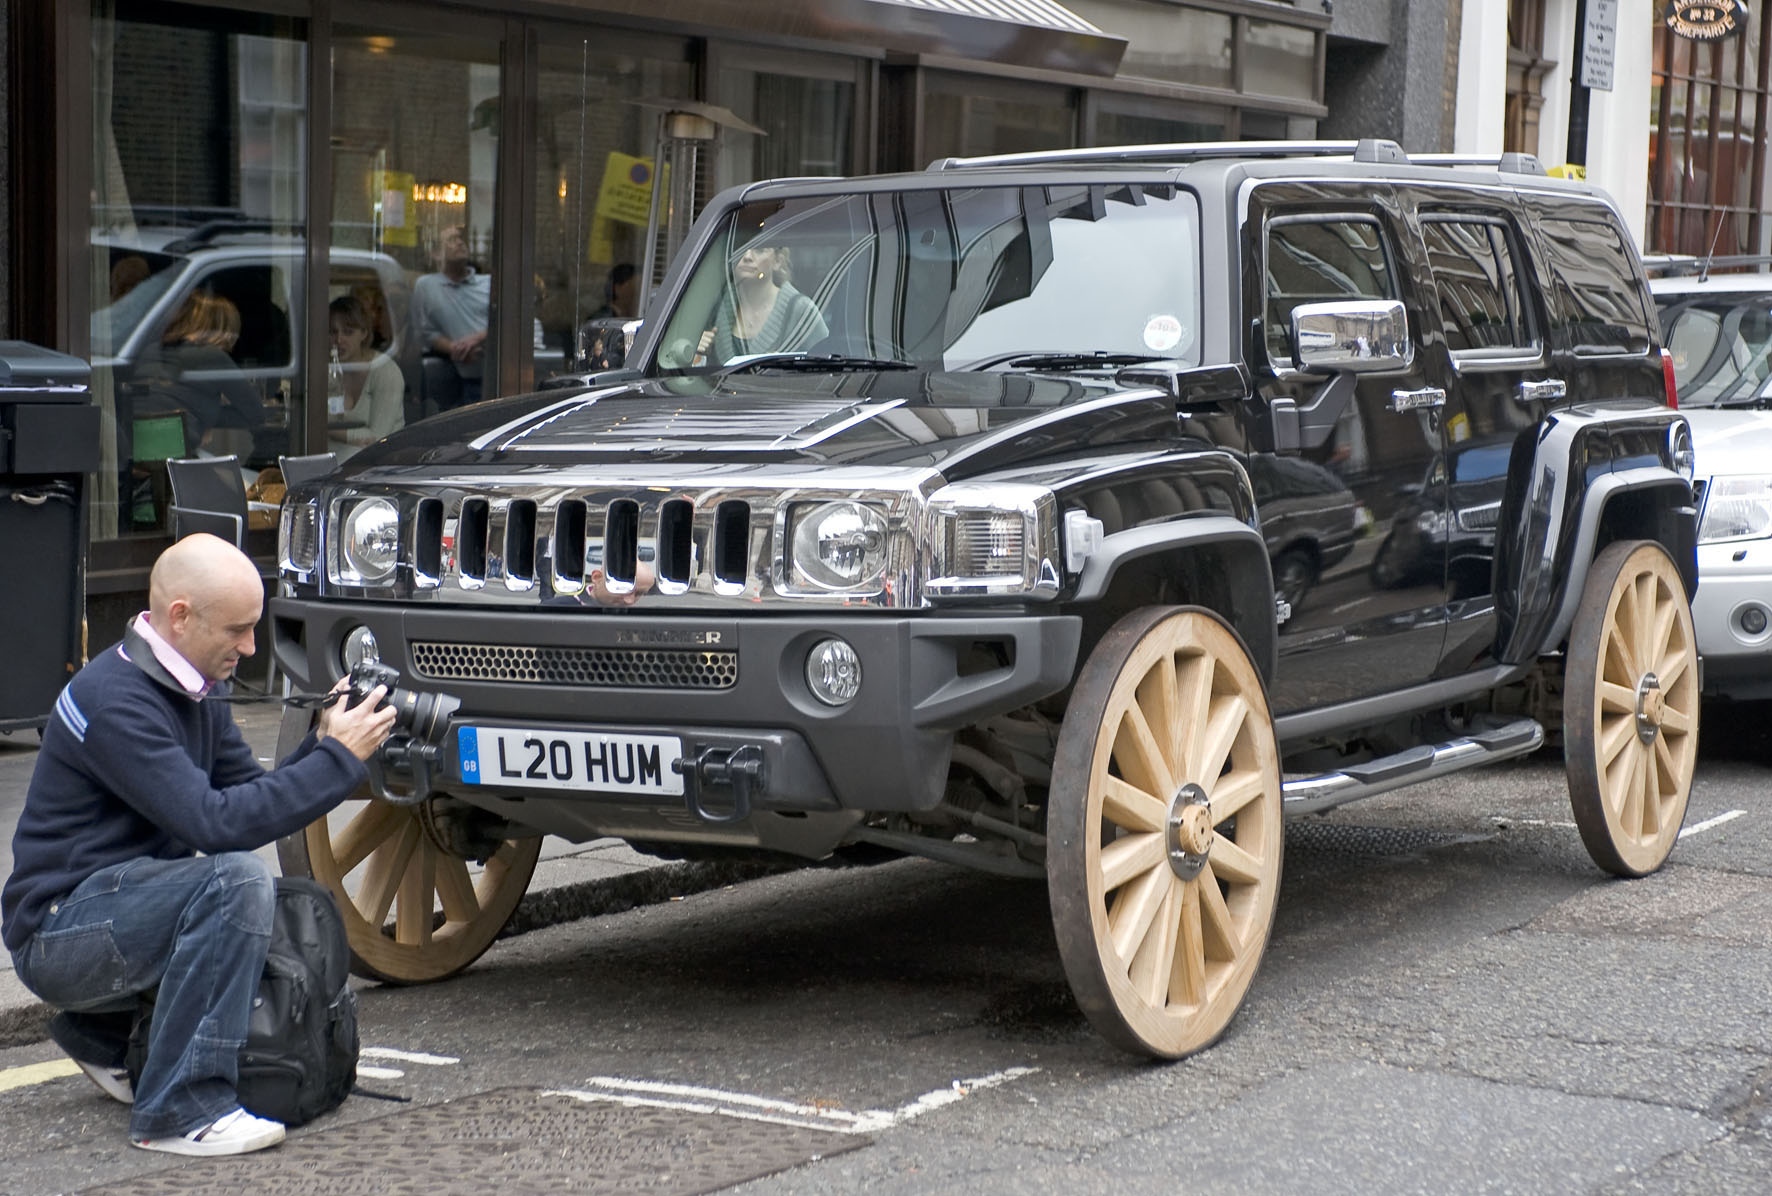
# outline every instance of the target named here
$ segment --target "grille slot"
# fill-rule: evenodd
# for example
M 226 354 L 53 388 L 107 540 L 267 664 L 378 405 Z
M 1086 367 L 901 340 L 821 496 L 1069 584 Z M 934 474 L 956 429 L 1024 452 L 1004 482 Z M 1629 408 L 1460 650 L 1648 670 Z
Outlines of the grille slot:
M 713 557 L 713 572 L 717 590 L 728 592 L 742 591 L 748 580 L 750 509 L 748 502 L 729 500 L 720 503 L 716 509 Z
M 679 594 L 687 591 L 693 576 L 692 529 L 694 504 L 682 498 L 666 501 L 660 508 L 656 550 L 657 558 L 656 564 L 658 583 L 661 593 Z
M 553 555 L 554 588 L 557 592 L 571 594 L 577 593 L 583 590 L 586 546 L 587 506 L 583 500 L 563 500 L 556 509 Z
M 462 589 L 483 589 L 487 573 L 487 551 L 489 516 L 489 504 L 485 499 L 471 498 L 463 502 L 457 528 L 456 544 L 458 572 Z
M 515 499 L 507 507 L 503 551 L 504 571 L 507 588 L 516 591 L 528 590 L 535 584 L 536 502 L 528 499 Z
M 437 681 L 484 681 L 611 688 L 714 690 L 733 688 L 739 679 L 737 652 L 664 649 L 557 647 L 466 644 L 417 640 L 409 645 L 415 673 Z
M 630 592 L 637 576 L 638 552 L 639 514 L 638 503 L 624 499 L 610 503 L 606 517 L 602 556 L 604 575 L 613 593 Z
M 441 584 L 443 572 L 442 545 L 444 507 L 442 501 L 434 498 L 425 498 L 417 504 L 414 527 L 413 556 L 416 586 L 432 590 Z

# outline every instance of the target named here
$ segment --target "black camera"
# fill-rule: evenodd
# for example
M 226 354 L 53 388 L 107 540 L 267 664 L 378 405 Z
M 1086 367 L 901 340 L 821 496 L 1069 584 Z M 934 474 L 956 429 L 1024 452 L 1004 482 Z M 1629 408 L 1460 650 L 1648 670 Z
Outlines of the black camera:
M 376 686 L 386 686 L 386 701 L 395 711 L 395 730 L 428 744 L 438 744 L 446 732 L 450 719 L 460 707 L 460 700 L 448 694 L 399 688 L 400 674 L 398 670 L 379 661 L 363 660 L 350 669 L 347 707 L 363 702 Z

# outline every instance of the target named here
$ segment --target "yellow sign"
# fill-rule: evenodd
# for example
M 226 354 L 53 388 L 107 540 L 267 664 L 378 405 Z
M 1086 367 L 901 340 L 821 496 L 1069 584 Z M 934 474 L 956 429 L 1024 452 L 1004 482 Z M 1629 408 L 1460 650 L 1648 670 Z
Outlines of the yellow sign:
M 372 198 L 380 235 L 380 245 L 411 248 L 417 245 L 417 214 L 415 208 L 415 179 L 411 173 L 399 171 L 374 171 L 371 176 Z
M 654 174 L 652 161 L 612 151 L 608 156 L 596 203 L 595 214 L 600 218 L 644 226 L 649 218 Z
M 1558 166 L 1550 167 L 1546 172 L 1549 176 L 1577 180 L 1586 180 L 1586 166 L 1579 164 L 1564 164 Z

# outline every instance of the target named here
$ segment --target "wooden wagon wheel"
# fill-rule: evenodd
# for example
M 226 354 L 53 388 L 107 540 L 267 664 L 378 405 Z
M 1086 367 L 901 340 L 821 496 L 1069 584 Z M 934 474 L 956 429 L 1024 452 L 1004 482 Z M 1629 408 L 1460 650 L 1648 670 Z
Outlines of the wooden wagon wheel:
M 1671 851 L 1685 817 L 1696 760 L 1700 702 L 1696 640 L 1689 604 L 1677 567 L 1661 545 L 1646 540 L 1609 544 L 1591 565 L 1571 632 L 1565 675 L 1563 710 L 1566 766 L 1574 817 L 1589 854 L 1600 867 L 1619 876 L 1640 876 L 1657 870 Z
M 1126 1051 L 1178 1058 L 1212 1044 L 1226 1028 L 1247 992 L 1269 937 L 1280 881 L 1283 841 L 1279 760 L 1262 682 L 1238 637 L 1209 611 L 1188 608 L 1149 608 L 1127 615 L 1100 641 L 1078 676 L 1059 737 L 1049 798 L 1047 868 L 1054 924 L 1065 969 L 1078 1002 L 1099 1032 Z

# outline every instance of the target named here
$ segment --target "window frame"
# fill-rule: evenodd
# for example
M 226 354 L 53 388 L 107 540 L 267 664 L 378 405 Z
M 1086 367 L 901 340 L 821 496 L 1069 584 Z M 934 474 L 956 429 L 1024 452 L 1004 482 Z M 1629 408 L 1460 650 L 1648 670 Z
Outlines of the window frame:
M 1428 224 L 1482 225 L 1499 229 L 1503 246 L 1512 261 L 1514 299 L 1518 312 L 1518 324 L 1526 336 L 1526 342 L 1492 347 L 1452 349 L 1448 343 L 1448 352 L 1456 369 L 1467 370 L 1473 367 L 1505 368 L 1540 363 L 1544 359 L 1546 340 L 1541 318 L 1528 295 L 1525 281 L 1531 259 L 1526 254 L 1516 224 L 1505 215 L 1495 212 L 1438 210 L 1420 213 L 1419 220 L 1424 230 Z M 1440 278 L 1433 270 L 1432 253 L 1424 234 L 1423 243 L 1436 296 L 1442 303 Z M 1435 310 L 1444 336 L 1446 323 L 1441 306 Z

